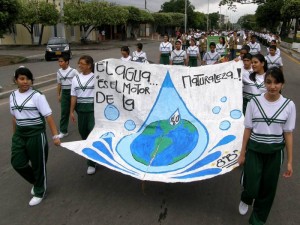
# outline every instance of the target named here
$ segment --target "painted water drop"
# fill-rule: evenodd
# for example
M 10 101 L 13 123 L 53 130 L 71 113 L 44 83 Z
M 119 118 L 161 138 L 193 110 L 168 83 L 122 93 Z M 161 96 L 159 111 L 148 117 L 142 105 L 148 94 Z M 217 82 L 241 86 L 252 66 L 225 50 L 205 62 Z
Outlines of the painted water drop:
M 136 127 L 136 125 L 134 121 L 132 120 L 127 120 L 124 125 L 125 128 L 129 131 L 131 131 L 135 129 Z
M 212 110 L 213 113 L 215 114 L 219 114 L 221 110 L 221 107 L 217 106 L 215 106 Z
M 241 118 L 242 114 L 243 113 L 239 110 L 232 110 L 230 113 L 231 118 L 236 119 L 237 119 Z
M 227 97 L 225 96 L 221 98 L 220 101 L 224 103 L 225 102 L 227 101 Z
M 117 120 L 119 117 L 119 113 L 120 115 L 118 108 L 113 105 L 107 105 L 107 106 L 104 111 L 104 116 L 105 114 L 106 119 L 113 121 Z
M 221 131 L 222 130 L 227 130 L 231 127 L 231 123 L 228 121 L 226 120 L 221 122 L 219 127 Z
M 173 84 L 169 73 L 167 73 L 157 98 L 147 118 L 137 132 L 129 135 L 120 140 L 116 147 L 116 151 L 125 162 L 137 169 L 149 173 L 164 173 L 181 169 L 198 159 L 205 151 L 208 145 L 209 137 L 206 127 L 191 113 L 178 93 Z

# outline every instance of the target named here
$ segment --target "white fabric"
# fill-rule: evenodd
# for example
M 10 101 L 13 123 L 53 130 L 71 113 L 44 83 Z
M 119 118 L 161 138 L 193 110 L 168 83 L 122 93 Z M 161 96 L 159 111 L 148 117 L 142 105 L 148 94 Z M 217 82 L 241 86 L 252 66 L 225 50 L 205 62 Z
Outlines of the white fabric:
M 63 143 L 62 146 L 67 148 L 82 156 L 114 170 L 138 179 L 165 182 L 189 182 L 206 179 L 229 172 L 237 166 L 237 160 L 242 141 L 243 118 L 242 109 L 242 83 L 239 71 L 243 63 L 234 61 L 202 67 L 192 67 L 135 63 L 112 59 L 108 59 L 95 63 L 95 111 L 95 127 L 86 141 Z

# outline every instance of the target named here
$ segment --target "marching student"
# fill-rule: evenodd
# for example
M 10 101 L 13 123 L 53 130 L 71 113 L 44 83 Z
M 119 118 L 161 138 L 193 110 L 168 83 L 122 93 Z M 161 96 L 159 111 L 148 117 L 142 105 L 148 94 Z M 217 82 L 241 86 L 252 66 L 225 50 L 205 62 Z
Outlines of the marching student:
M 181 47 L 181 42 L 180 40 L 176 40 L 175 44 L 175 48 L 171 53 L 170 61 L 170 65 L 187 65 L 187 56 L 185 50 L 182 50 Z
M 247 212 L 249 207 L 253 204 L 253 209 L 249 220 L 249 224 L 256 225 L 261 225 L 266 223 L 270 211 L 275 197 L 280 170 L 283 162 L 283 152 L 285 147 L 287 154 L 287 170 L 283 173 L 283 177 L 288 178 L 292 176 L 293 172 L 293 168 L 292 164 L 293 158 L 293 131 L 295 127 L 296 113 L 295 104 L 289 99 L 282 96 L 281 91 L 285 82 L 282 71 L 278 68 L 271 68 L 266 72 L 265 81 L 267 92 L 252 98 L 247 107 L 244 124 L 245 127 L 244 132 L 241 152 L 238 161 L 239 165 L 244 165 L 242 179 L 241 179 L 244 189 L 241 195 L 241 200 L 239 206 L 239 213 L 244 216 Z
M 137 43 L 137 50 L 132 53 L 132 61 L 139 62 L 146 62 L 147 60 L 147 56 L 145 52 L 143 50 L 142 52 L 143 46 L 143 44 L 141 43 Z
M 168 35 L 164 35 L 164 41 L 160 43 L 159 49 L 160 53 L 159 57 L 160 59 L 160 64 L 169 65 L 170 63 L 170 55 L 172 51 L 172 45 L 169 41 L 169 37 Z
M 278 56 L 276 53 L 276 49 L 277 49 L 275 45 L 271 45 L 269 48 L 269 54 L 265 56 L 266 62 L 267 60 L 268 69 L 272 68 L 273 67 L 277 67 L 281 69 L 282 70 L 283 70 L 283 66 L 282 59 L 279 54 Z
M 250 49 L 249 53 L 253 55 L 258 54 L 262 53 L 261 52 L 261 49 L 260 44 L 256 42 L 256 35 L 252 35 L 251 38 L 250 44 L 249 42 L 248 45 L 250 48 Z
M 242 60 L 244 55 L 248 53 L 249 53 L 250 49 L 251 48 L 247 45 L 243 45 L 241 49 L 240 48 L 239 56 L 234 59 L 236 61 Z
M 226 56 L 227 46 L 225 40 L 225 39 L 223 36 L 219 38 L 219 42 L 220 43 L 216 44 L 216 52 L 217 52 L 222 56 L 220 57 L 224 57 Z
M 209 65 L 218 63 L 218 61 L 219 61 L 221 57 L 219 53 L 215 51 L 216 47 L 216 46 L 215 42 L 211 42 L 209 46 L 210 47 L 210 51 L 205 53 L 202 60 L 202 65 Z
M 122 46 L 121 49 L 121 56 L 122 54 L 121 60 L 124 61 L 131 61 L 132 59 L 130 55 L 130 51 L 128 46 Z
M 70 67 L 69 64 L 69 57 L 65 55 L 63 55 L 58 58 L 58 63 L 60 67 L 60 68 L 57 72 L 57 84 L 58 82 L 57 89 L 58 101 L 59 101 L 61 105 L 61 110 L 60 129 L 59 137 L 60 139 L 68 135 L 68 128 L 69 122 L 70 108 L 71 94 L 70 96 L 72 80 L 75 75 L 78 74 L 77 70 Z
M 243 64 L 244 65 L 242 69 L 242 79 L 243 85 L 245 84 L 246 86 L 249 82 L 249 77 L 252 72 L 253 74 L 252 63 L 252 55 L 249 53 L 247 53 L 242 56 Z M 244 99 L 245 98 L 247 97 L 246 93 L 244 97 L 243 95 L 243 111 L 244 115 L 246 110 L 246 105 L 247 99 Z M 243 94 L 244 96 L 244 93 Z
M 243 112 L 245 113 L 246 108 L 248 103 L 254 95 L 255 96 L 256 96 L 266 92 L 266 88 L 264 83 L 265 73 L 267 69 L 267 64 L 265 59 L 263 55 L 259 54 L 252 56 L 252 68 L 253 72 L 252 73 L 247 75 L 243 75 Z
M 71 120 L 74 124 L 76 121 L 74 111 L 76 111 L 78 116 L 78 129 L 82 140 L 86 140 L 88 136 L 93 129 L 95 124 L 94 111 L 94 62 L 92 57 L 88 55 L 84 55 L 79 58 L 78 64 L 80 73 L 73 77 L 71 88 L 71 94 L 70 117 Z M 88 159 L 87 165 L 88 163 L 87 174 L 91 175 L 96 172 L 96 163 Z
M 276 50 L 275 54 L 279 56 L 281 56 L 281 52 L 279 48 L 278 49 L 276 40 L 272 40 L 270 43 L 270 46 L 273 46 L 271 45 L 276 46 Z M 269 48 L 267 48 L 267 52 L 269 53 Z
M 60 146 L 60 141 L 55 123 L 52 115 L 52 111 L 44 95 L 40 92 L 32 88 L 33 82 L 33 76 L 30 70 L 24 67 L 20 67 L 15 72 L 14 79 L 18 87 L 10 96 L 10 111 L 13 117 L 12 121 L 13 125 L 13 132 L 11 152 L 11 163 L 14 169 L 28 182 L 33 185 L 31 192 L 33 196 L 29 203 L 30 206 L 34 206 L 41 203 L 46 194 L 47 184 L 46 164 L 48 156 L 48 143 L 46 133 L 46 125 L 45 120 L 48 123 L 52 136 L 53 141 L 56 146 Z
M 188 66 L 193 67 L 197 67 L 198 65 L 198 59 L 200 62 L 201 58 L 200 60 L 200 55 L 198 46 L 195 45 L 195 40 L 193 37 L 190 41 L 190 45 L 187 50 L 187 56 L 188 62 Z

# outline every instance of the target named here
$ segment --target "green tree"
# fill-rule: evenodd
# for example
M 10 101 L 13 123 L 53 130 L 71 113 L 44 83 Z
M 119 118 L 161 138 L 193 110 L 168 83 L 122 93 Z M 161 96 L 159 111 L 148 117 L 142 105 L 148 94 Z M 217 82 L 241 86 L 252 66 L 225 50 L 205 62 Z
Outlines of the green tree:
M 41 30 L 38 44 L 41 45 L 43 35 L 44 27 L 45 26 L 49 26 L 56 25 L 59 20 L 60 14 L 59 16 L 59 11 L 57 10 L 55 5 L 51 3 L 44 2 L 40 2 L 39 5 L 38 16 L 39 14 L 39 22 L 42 26 L 41 25 Z
M 172 19 L 169 13 L 152 13 L 152 15 L 154 19 L 154 23 L 153 24 L 155 33 L 157 30 L 158 25 L 163 26 L 168 26 L 170 23 L 171 25 Z
M 14 25 L 18 13 L 19 5 L 17 0 L 0 0 L 0 38 L 3 38 L 3 34 L 5 34 L 8 30 L 12 30 L 12 26 Z
M 53 3 L 44 2 L 36 0 L 31 0 L 27 1 L 20 1 L 20 6 L 19 13 L 17 19 L 17 23 L 23 25 L 27 30 L 30 34 L 31 38 L 31 43 L 34 44 L 34 39 L 33 35 L 34 29 L 34 25 L 38 24 L 42 24 L 42 30 L 40 33 L 40 38 L 39 43 L 40 45 L 43 33 L 43 27 L 47 25 L 53 25 L 57 24 L 59 17 L 59 13 Z
M 281 13 L 280 11 L 283 4 L 283 0 L 268 0 L 265 4 L 259 5 L 256 11 L 256 21 L 259 28 L 266 28 L 272 32 L 275 33 L 277 32 L 277 27 L 279 26 L 281 19 Z
M 242 16 L 238 19 L 237 23 L 244 29 L 249 30 L 256 30 L 256 19 L 255 15 L 248 14 L 243 16 Z
M 219 28 L 219 20 L 220 16 L 218 12 L 214 12 L 216 13 L 210 13 L 209 16 L 209 24 L 210 22 L 209 26 L 210 25 L 209 27 L 214 30 L 215 29 Z
M 291 20 L 295 19 L 296 23 L 294 27 L 294 34 L 293 39 L 296 40 L 297 30 L 299 26 L 300 10 L 300 0 L 285 0 L 284 3 L 283 7 L 281 9 L 282 17 L 286 20 Z
M 193 11 L 194 25 L 193 27 L 201 30 L 205 30 L 206 28 L 206 24 L 207 18 L 206 20 L 206 15 L 203 13 L 195 11 L 194 13 Z
M 161 5 L 161 9 L 160 12 L 167 12 L 180 13 L 185 14 L 185 2 L 186 0 L 171 0 L 168 2 L 166 2 Z M 187 20 L 188 27 L 194 27 L 195 25 L 193 14 L 195 8 L 191 3 L 189 0 L 187 0 Z

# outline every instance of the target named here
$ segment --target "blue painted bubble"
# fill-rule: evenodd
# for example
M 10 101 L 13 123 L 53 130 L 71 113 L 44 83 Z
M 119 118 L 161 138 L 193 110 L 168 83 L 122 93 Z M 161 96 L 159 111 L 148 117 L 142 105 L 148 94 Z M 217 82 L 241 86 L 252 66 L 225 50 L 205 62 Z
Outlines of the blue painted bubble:
M 227 97 L 225 96 L 221 98 L 220 101 L 224 103 L 225 102 L 227 101 Z
M 118 109 L 113 105 L 109 105 L 105 108 L 104 112 L 104 116 L 105 114 L 106 119 L 113 121 L 117 120 L 118 119 L 120 114 Z
M 134 121 L 132 120 L 127 120 L 124 125 L 125 128 L 129 131 L 131 131 L 135 129 L 136 127 L 136 125 Z
M 212 110 L 213 113 L 216 114 L 220 113 L 221 109 L 221 107 L 217 106 L 215 106 Z
M 239 110 L 232 110 L 230 113 L 231 118 L 236 119 L 237 119 L 241 118 L 242 114 L 243 113 Z
M 228 121 L 226 120 L 221 122 L 219 127 L 221 131 L 222 130 L 227 130 L 231 127 L 231 123 Z

